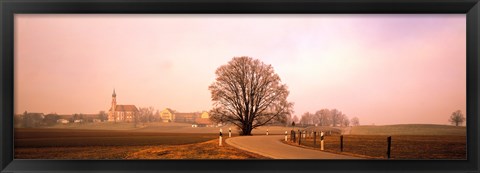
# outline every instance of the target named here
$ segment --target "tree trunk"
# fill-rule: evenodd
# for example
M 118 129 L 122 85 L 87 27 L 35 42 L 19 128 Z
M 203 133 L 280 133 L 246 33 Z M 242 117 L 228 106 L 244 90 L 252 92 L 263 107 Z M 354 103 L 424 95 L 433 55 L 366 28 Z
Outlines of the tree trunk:
M 456 125 L 457 127 L 459 123 L 459 122 L 457 120 Z
M 252 129 L 251 126 L 247 125 L 243 127 L 242 130 L 242 134 L 240 135 L 245 136 L 251 136 L 252 134 L 251 133 Z

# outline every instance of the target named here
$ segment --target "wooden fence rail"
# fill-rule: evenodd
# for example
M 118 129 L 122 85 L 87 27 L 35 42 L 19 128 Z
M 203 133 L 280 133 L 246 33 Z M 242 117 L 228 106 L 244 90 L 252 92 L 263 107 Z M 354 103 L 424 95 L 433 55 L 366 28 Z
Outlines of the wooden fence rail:
M 298 145 L 305 145 L 315 147 L 316 148 L 319 143 L 318 144 L 316 139 L 321 138 L 320 134 L 315 131 L 303 131 L 299 130 L 296 132 L 292 130 L 290 136 L 290 141 L 294 143 L 298 143 Z M 387 139 L 386 158 L 389 159 L 391 158 L 391 153 L 392 137 L 388 135 Z M 340 135 L 338 139 L 339 139 L 339 148 L 340 152 L 344 152 L 344 139 L 345 135 Z M 312 143 L 308 144 L 310 142 L 308 141 L 313 141 L 313 146 L 312 145 Z M 329 132 L 324 133 L 329 135 Z M 323 139 L 319 139 L 320 141 Z

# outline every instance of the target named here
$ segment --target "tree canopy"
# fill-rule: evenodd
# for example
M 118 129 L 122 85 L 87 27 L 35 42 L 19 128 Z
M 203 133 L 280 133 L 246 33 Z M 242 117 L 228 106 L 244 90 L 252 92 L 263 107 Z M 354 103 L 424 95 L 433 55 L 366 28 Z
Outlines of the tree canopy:
M 457 127 L 460 123 L 461 124 L 465 121 L 465 117 L 464 116 L 460 110 L 456 110 L 458 111 L 453 112 L 450 117 L 449 121 L 453 124 L 455 124 Z
M 286 122 L 287 117 L 292 113 L 293 103 L 286 101 L 289 94 L 287 86 L 281 83 L 281 79 L 274 71 L 273 67 L 262 62 L 260 60 L 249 57 L 235 57 L 225 65 L 220 66 L 215 72 L 216 76 L 215 82 L 209 86 L 213 103 L 213 107 L 210 113 L 210 119 L 216 122 L 233 124 L 242 130 L 242 135 L 250 135 L 253 129 L 264 125 L 271 121 Z

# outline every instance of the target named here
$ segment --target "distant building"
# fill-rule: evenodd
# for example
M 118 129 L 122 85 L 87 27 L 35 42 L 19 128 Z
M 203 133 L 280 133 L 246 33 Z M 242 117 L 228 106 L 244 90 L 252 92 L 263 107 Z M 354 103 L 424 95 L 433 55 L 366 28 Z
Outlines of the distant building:
M 168 108 L 167 108 L 163 110 L 160 114 L 162 122 L 173 122 L 175 119 L 175 113 L 172 109 Z
M 69 122 L 69 120 L 65 119 L 59 119 L 58 118 L 57 123 L 66 124 L 70 123 Z
M 195 119 L 195 127 L 214 127 L 215 125 L 210 119 L 208 112 L 204 111 L 201 115 L 200 117 Z
M 164 122 L 174 122 L 185 123 L 189 123 L 193 124 L 192 127 L 194 127 L 198 125 L 203 126 L 211 125 L 212 123 L 210 122 L 208 112 L 205 111 L 201 113 L 200 112 L 184 113 L 176 112 L 169 108 L 165 108 L 160 114 L 163 123 Z
M 200 117 L 200 113 L 196 112 L 192 113 L 175 113 L 175 122 L 186 123 L 194 123 L 196 119 Z
M 204 118 L 209 119 L 209 115 L 208 112 L 204 111 L 203 113 L 202 111 L 201 118 Z
M 117 105 L 116 100 L 116 95 L 115 90 L 113 90 L 112 99 L 112 104 L 110 110 L 109 108 L 108 117 L 108 121 L 111 122 L 132 122 L 135 115 L 136 114 L 138 113 L 138 110 L 136 106 L 134 105 Z

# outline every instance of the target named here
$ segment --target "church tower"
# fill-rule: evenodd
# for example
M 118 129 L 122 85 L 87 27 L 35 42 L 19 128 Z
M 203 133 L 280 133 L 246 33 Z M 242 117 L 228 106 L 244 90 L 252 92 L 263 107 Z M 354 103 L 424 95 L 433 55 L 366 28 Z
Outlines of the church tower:
M 115 89 L 113 90 L 112 99 L 112 108 L 111 109 L 114 114 L 116 110 L 115 111 L 116 107 L 116 96 Z
M 138 111 L 137 107 L 134 105 L 117 105 L 115 89 L 113 89 L 111 105 L 108 116 L 108 121 L 111 122 L 132 122 L 134 116 Z

